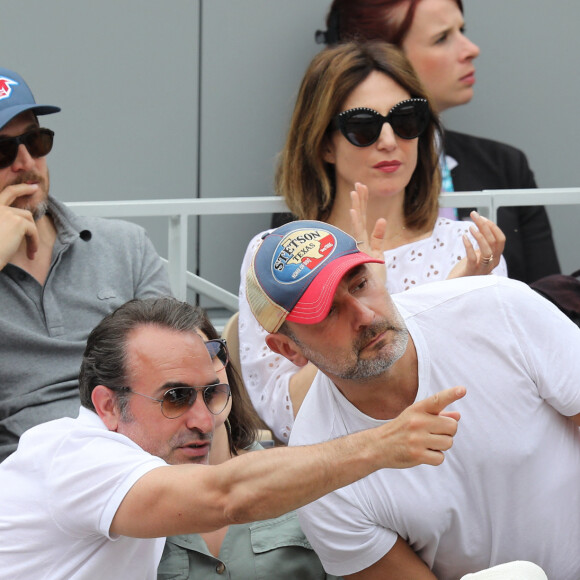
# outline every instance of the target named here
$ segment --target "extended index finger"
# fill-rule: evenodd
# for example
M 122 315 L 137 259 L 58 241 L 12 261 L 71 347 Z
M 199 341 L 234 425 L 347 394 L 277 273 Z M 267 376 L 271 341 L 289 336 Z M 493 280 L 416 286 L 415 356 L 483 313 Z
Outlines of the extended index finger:
M 466 388 L 463 386 L 459 386 L 441 391 L 415 404 L 423 409 L 425 412 L 436 415 L 440 414 L 447 406 L 465 396 L 466 392 Z

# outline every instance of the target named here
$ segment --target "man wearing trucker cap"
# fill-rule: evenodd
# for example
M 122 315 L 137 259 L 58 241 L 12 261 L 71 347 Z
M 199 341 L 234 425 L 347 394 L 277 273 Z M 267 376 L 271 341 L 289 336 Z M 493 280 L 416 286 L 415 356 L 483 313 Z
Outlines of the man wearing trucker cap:
M 22 432 L 39 423 L 64 416 L 76 416 L 79 404 L 77 375 L 86 339 L 91 329 L 106 315 L 129 299 L 169 294 L 170 290 L 164 266 L 143 229 L 125 222 L 77 216 L 49 194 L 49 175 L 46 157 L 52 148 L 54 132 L 39 125 L 39 117 L 61 111 L 57 106 L 38 104 L 23 78 L 16 72 L 0 67 L 0 356 L 0 462 L 14 451 Z
M 467 277 L 433 283 L 390 297 L 375 266 L 357 259 L 361 254 L 355 239 L 329 224 L 302 220 L 281 227 L 265 236 L 256 252 L 246 279 L 247 299 L 258 322 L 266 329 L 268 347 L 301 367 L 312 361 L 319 371 L 299 411 L 290 439 L 290 445 L 314 444 L 390 422 L 414 402 L 453 385 L 465 385 L 468 394 L 449 408 L 461 413 L 461 430 L 440 469 L 420 465 L 403 471 L 383 470 L 327 495 L 299 510 L 302 527 L 329 573 L 358 579 L 393 578 L 453 580 L 482 569 L 522 559 L 542 566 L 550 579 L 577 580 L 580 576 L 580 531 L 578 482 L 580 477 L 580 355 L 580 330 L 554 306 L 520 282 L 496 276 Z M 503 578 L 524 578 L 508 569 Z

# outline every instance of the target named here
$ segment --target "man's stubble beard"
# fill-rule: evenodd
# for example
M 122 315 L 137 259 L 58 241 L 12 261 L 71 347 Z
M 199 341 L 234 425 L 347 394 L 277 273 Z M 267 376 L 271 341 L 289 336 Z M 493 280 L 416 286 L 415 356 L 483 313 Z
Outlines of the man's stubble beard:
M 202 433 L 198 431 L 195 437 L 186 432 L 177 433 L 167 442 L 165 446 L 159 444 L 154 431 L 150 432 L 146 440 L 135 441 L 130 435 L 137 420 L 130 410 L 128 397 L 118 396 L 116 402 L 117 408 L 120 415 L 120 422 L 123 434 L 131 439 L 146 451 L 162 459 L 171 465 L 189 464 L 187 463 L 209 465 L 209 455 L 205 457 L 186 462 L 173 461 L 173 455 L 176 449 L 184 445 L 190 444 L 195 440 L 199 442 L 209 442 L 211 447 L 213 439 L 213 433 Z M 161 449 L 165 452 L 162 454 L 158 453 Z
M 48 210 L 48 200 L 46 199 L 35 206 L 31 211 L 34 221 L 38 221 L 46 215 Z
M 26 204 L 23 206 L 16 206 L 31 212 L 34 221 L 38 221 L 46 215 L 49 205 L 48 199 L 50 186 L 50 179 L 48 170 L 47 168 L 45 177 L 35 172 L 27 172 L 19 176 L 18 180 L 12 184 L 16 185 L 30 181 L 34 181 L 38 180 L 39 187 L 43 195 L 43 199 L 35 204 L 31 203 Z
M 320 370 L 325 374 L 339 379 L 364 381 L 379 376 L 391 368 L 393 364 L 401 358 L 406 350 L 409 338 L 409 333 L 400 314 L 395 321 L 390 322 L 382 321 L 367 327 L 358 337 L 352 347 L 351 356 L 336 361 L 328 357 L 324 358 L 317 352 L 293 335 L 289 337 L 300 347 L 303 355 Z M 389 332 L 393 335 L 389 343 L 381 346 L 377 345 L 380 355 L 367 359 L 361 358 L 360 354 L 366 345 L 382 332 Z

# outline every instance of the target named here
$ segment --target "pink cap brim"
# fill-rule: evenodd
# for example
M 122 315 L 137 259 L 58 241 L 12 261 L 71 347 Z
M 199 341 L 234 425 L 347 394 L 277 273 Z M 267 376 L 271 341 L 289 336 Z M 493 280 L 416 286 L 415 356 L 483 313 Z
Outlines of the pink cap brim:
M 327 315 L 331 307 L 336 289 L 344 276 L 348 271 L 361 264 L 368 263 L 384 263 L 384 261 L 370 256 L 362 252 L 357 252 L 336 259 L 324 267 L 308 287 L 300 299 L 286 318 L 287 321 L 303 324 L 315 324 L 322 321 Z

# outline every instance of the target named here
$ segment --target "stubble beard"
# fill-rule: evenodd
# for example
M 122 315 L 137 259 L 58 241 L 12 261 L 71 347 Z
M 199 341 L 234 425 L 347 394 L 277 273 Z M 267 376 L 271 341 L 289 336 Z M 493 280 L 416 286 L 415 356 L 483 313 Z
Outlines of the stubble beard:
M 299 346 L 304 356 L 326 375 L 345 380 L 365 381 L 381 375 L 390 369 L 404 354 L 408 344 L 409 334 L 402 318 L 398 316 L 393 322 L 382 321 L 367 327 L 357 338 L 353 344 L 350 356 L 343 356 L 339 359 L 328 357 L 323 357 L 294 336 L 290 337 Z M 381 334 L 387 332 L 391 335 L 389 343 L 387 338 L 380 341 L 375 346 L 377 353 L 373 358 L 361 358 L 361 352 L 369 342 Z
M 49 204 L 48 199 L 50 183 L 49 175 L 47 170 L 46 177 L 36 172 L 27 172 L 19 176 L 13 185 L 34 181 L 38 181 L 39 192 L 42 197 L 40 201 L 27 203 L 23 205 L 13 204 L 17 207 L 31 212 L 34 221 L 37 221 L 44 217 L 47 213 Z
M 34 221 L 38 221 L 47 214 L 48 208 L 48 200 L 44 200 L 36 205 L 35 207 L 29 210 L 32 214 Z M 29 209 L 28 207 L 24 209 Z
M 128 401 L 124 404 L 118 406 L 120 413 L 120 422 L 123 427 L 122 433 L 131 439 L 147 452 L 159 457 L 171 465 L 185 464 L 189 463 L 206 465 L 209 464 L 209 454 L 203 457 L 192 458 L 187 461 L 181 461 L 176 459 L 176 451 L 181 447 L 195 442 L 209 442 L 211 449 L 211 445 L 213 438 L 213 433 L 204 433 L 200 432 L 194 437 L 189 432 L 181 432 L 176 434 L 168 441 L 166 445 L 161 445 L 154 431 L 147 432 L 145 439 L 141 434 L 138 441 L 130 436 L 137 431 L 134 427 L 137 421 L 127 405 Z

